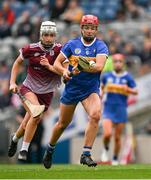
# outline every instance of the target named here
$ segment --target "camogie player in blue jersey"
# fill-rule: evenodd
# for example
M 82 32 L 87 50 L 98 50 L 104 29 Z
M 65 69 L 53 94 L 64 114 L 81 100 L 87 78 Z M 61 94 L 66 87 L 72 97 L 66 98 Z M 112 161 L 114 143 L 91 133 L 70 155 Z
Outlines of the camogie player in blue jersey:
M 43 161 L 45 168 L 50 168 L 52 163 L 52 155 L 54 151 L 55 146 L 59 138 L 65 129 L 69 124 L 72 120 L 73 114 L 78 103 L 81 102 L 84 108 L 88 115 L 89 119 L 85 132 L 83 151 L 81 156 L 80 163 L 89 166 L 96 166 L 97 164 L 92 160 L 91 156 L 91 152 L 92 148 L 98 129 L 98 125 L 100 118 L 101 112 L 100 95 L 99 97 L 100 87 L 100 75 L 108 56 L 108 49 L 106 45 L 103 41 L 96 38 L 99 22 L 97 17 L 92 15 L 83 16 L 80 24 L 81 32 L 81 36 L 77 38 L 68 41 L 61 50 L 61 52 L 57 58 L 54 66 L 57 71 L 67 80 L 64 91 L 61 97 L 60 110 L 60 114 L 58 122 L 54 126 L 51 138 L 45 153 L 44 156 Z M 77 66 L 78 62 L 80 56 L 81 56 L 91 62 L 96 62 L 92 65 L 90 64 L 89 69 L 82 71 L 82 72 L 74 70 L 75 75 L 72 77 L 70 77 L 70 72 Z M 69 61 L 69 69 L 63 67 L 63 63 L 67 58 Z
M 101 162 L 105 162 L 109 161 L 109 147 L 110 139 L 112 135 L 112 126 L 114 129 L 114 149 L 113 156 L 112 165 L 118 165 L 118 155 L 120 150 L 121 142 L 120 144 L 121 134 L 123 129 L 128 119 L 127 114 L 127 103 L 128 95 L 131 94 L 136 95 L 137 93 L 136 84 L 134 80 L 130 74 L 126 71 L 124 70 L 125 64 L 125 59 L 124 55 L 120 54 L 114 54 L 112 57 L 114 71 L 106 73 L 105 72 L 102 76 L 101 83 L 103 95 L 103 120 L 102 124 L 103 128 L 103 138 L 104 148 L 103 152 L 101 156 Z

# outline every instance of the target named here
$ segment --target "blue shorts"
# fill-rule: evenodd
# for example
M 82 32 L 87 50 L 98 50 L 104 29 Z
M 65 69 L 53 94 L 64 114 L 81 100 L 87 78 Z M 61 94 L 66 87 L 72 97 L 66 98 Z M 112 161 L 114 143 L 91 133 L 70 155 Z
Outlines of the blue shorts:
M 102 114 L 103 119 L 109 119 L 114 123 L 126 123 L 128 120 L 127 107 L 119 104 L 104 104 L 103 111 L 103 116 Z
M 87 89 L 83 88 L 83 89 L 81 88 L 71 91 L 69 89 L 65 88 L 62 95 L 60 99 L 61 103 L 68 105 L 77 104 L 77 103 L 82 101 L 87 98 L 90 94 L 95 93 L 99 94 L 97 95 L 101 94 L 98 92 L 100 92 L 99 88 L 95 88 L 91 87 L 91 88 L 88 89 L 87 87 Z

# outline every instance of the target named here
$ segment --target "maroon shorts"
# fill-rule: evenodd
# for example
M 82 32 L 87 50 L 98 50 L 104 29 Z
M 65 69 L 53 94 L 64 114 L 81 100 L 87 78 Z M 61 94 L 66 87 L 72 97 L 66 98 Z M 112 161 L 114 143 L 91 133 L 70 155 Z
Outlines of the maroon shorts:
M 39 102 L 41 105 L 45 105 L 45 112 L 47 110 L 50 105 L 53 95 L 53 92 L 48 93 L 44 94 L 37 94 L 33 92 L 35 94 L 36 94 L 37 97 Z M 32 92 L 31 89 L 30 89 L 27 87 L 23 85 L 22 85 L 20 89 L 20 93 L 23 95 L 24 95 L 29 92 Z

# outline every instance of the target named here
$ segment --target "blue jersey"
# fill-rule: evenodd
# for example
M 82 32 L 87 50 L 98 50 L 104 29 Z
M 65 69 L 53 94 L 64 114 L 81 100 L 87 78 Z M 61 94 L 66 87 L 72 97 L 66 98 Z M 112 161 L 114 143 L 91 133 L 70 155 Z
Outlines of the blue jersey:
M 71 71 L 73 67 L 77 65 L 79 57 L 79 56 L 83 56 L 85 58 L 89 61 L 91 60 L 96 61 L 96 56 L 99 55 L 104 55 L 108 56 L 108 49 L 106 45 L 103 41 L 100 40 L 95 38 L 93 42 L 92 43 L 88 45 L 83 43 L 82 37 L 79 37 L 68 41 L 61 50 L 61 52 L 69 61 L 69 70 Z M 64 95 L 67 93 L 71 94 L 71 96 L 76 96 L 77 98 L 72 100 L 72 97 L 70 102 L 76 102 L 80 101 L 91 93 L 94 92 L 99 92 L 100 82 L 100 72 L 94 73 L 85 72 L 81 72 L 77 75 L 73 76 L 71 80 L 70 80 L 66 83 Z M 78 100 L 78 92 L 80 97 Z
M 127 85 L 128 87 L 132 88 L 136 87 L 136 84 L 132 76 L 127 72 L 126 71 L 124 72 L 120 75 L 116 74 L 117 73 L 113 71 L 113 72 L 104 73 L 101 78 L 101 82 L 104 87 L 104 103 L 107 104 L 117 104 L 127 106 L 127 102 L 128 94 L 125 92 L 124 87 L 123 85 Z
M 126 91 L 125 93 L 124 86 L 125 85 L 126 85 L 131 88 L 134 88 L 136 85 L 135 81 L 129 73 L 125 71 L 123 74 L 119 75 L 114 72 L 112 72 L 104 73 L 102 76 L 102 80 L 101 82 L 104 87 L 104 95 L 103 102 L 104 100 L 103 115 L 103 119 L 109 119 L 114 123 L 125 123 L 128 121 L 127 106 L 127 101 L 128 95 Z

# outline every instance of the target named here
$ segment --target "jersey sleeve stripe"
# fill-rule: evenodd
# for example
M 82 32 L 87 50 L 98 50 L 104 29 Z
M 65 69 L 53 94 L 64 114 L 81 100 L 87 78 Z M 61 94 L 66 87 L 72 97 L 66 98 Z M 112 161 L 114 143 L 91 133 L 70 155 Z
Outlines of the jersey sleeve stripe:
M 104 55 L 108 57 L 108 54 L 102 53 L 101 55 L 100 53 L 95 56 Z
M 67 59 L 69 58 L 61 51 L 59 52 L 62 53 L 63 56 Z
M 24 60 L 23 53 L 22 55 L 22 50 L 21 49 L 19 50 L 21 59 Z

